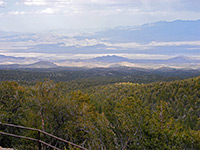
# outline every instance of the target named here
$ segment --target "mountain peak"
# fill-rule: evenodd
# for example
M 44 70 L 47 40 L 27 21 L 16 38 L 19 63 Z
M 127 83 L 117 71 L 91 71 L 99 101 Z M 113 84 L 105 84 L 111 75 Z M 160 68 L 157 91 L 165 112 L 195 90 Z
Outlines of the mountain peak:
M 127 61 L 130 59 L 127 58 L 114 55 L 108 55 L 106 56 L 98 57 L 91 59 L 93 62 L 110 62 L 108 63 L 119 62 Z
M 169 61 L 173 62 L 186 63 L 186 62 L 189 63 L 193 61 L 194 60 L 186 56 L 180 55 L 182 56 L 179 56 L 168 59 Z
M 38 62 L 37 62 L 33 64 L 28 65 L 29 68 L 54 68 L 58 66 L 52 62 L 46 61 L 40 61 Z

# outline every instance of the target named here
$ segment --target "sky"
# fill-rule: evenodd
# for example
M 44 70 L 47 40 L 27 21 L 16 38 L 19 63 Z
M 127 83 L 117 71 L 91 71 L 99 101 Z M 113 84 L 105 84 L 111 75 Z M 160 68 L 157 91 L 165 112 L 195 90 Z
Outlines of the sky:
M 145 23 L 149 23 L 159 21 L 186 20 L 195 20 L 200 19 L 200 0 L 0 0 L 0 30 L 6 31 L 29 32 L 33 32 L 53 30 L 68 30 L 72 29 L 77 30 L 88 29 L 92 29 L 111 28 L 117 26 L 129 26 L 140 25 Z

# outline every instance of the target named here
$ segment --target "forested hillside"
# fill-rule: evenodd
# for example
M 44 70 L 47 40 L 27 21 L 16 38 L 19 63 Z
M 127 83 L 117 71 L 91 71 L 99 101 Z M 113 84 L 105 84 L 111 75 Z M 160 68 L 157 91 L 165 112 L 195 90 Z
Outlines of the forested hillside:
M 141 83 L 122 82 L 103 85 L 99 85 L 93 84 L 89 86 L 76 82 L 55 82 L 48 80 L 31 85 L 29 84 L 22 84 L 12 81 L 2 81 L 0 85 L 0 122 L 11 123 L 40 129 L 85 147 L 92 150 L 100 149 L 109 150 L 156 149 L 161 150 L 166 149 L 170 150 L 191 149 L 200 149 L 200 77 L 196 77 L 188 79 L 164 82 L 158 82 L 145 84 Z M 26 150 L 37 149 L 37 145 L 28 141 L 7 137 L 0 135 L 0 146 L 9 147 L 13 147 Z M 13 133 L 21 134 L 27 136 L 38 136 L 31 132 L 23 131 L 1 126 L 1 131 L 9 131 Z M 63 149 L 63 145 L 48 138 L 48 142 L 59 145 Z
M 39 81 L 44 81 L 44 79 L 48 79 L 57 82 L 67 82 L 72 81 L 74 84 L 74 81 L 83 86 L 83 82 L 89 86 L 103 85 L 113 83 L 125 82 L 140 83 L 149 83 L 161 81 L 170 81 L 195 77 L 200 76 L 200 70 L 196 69 L 183 69 L 165 68 L 165 67 L 157 69 L 132 68 L 128 67 L 124 67 L 102 68 L 95 68 L 91 69 L 87 68 L 74 68 L 58 68 L 40 69 L 34 68 L 36 69 L 0 69 L 0 81 L 16 81 L 20 83 L 30 84 L 34 84 Z

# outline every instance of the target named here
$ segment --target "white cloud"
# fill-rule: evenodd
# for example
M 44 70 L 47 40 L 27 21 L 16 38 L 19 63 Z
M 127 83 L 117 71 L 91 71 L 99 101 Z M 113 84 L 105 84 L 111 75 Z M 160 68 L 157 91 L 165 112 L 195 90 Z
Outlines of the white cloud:
M 49 6 L 62 5 L 70 3 L 69 2 L 69 0 L 26 0 L 22 3 L 25 5 L 32 6 Z
M 152 42 L 147 45 L 150 46 L 187 46 L 185 45 L 192 46 L 200 46 L 200 41 L 181 41 L 179 42 Z
M 134 11 L 135 12 L 139 10 L 137 7 L 138 4 L 136 6 L 132 7 L 133 4 L 138 3 L 140 0 L 133 1 L 129 0 L 122 0 L 124 1 L 118 0 L 24 0 L 21 4 L 31 6 L 46 7 L 54 9 L 60 9 L 60 11 L 59 12 L 63 14 L 68 14 L 68 12 L 72 12 L 69 14 L 76 14 L 78 13 L 82 15 L 84 14 L 88 15 L 89 14 L 108 15 L 114 15 L 130 11 L 130 9 Z M 17 2 L 17 5 L 19 5 L 20 3 Z
M 28 0 L 24 1 L 24 4 L 29 6 L 34 5 L 40 6 L 44 5 L 48 5 L 47 4 L 46 0 Z
M 60 10 L 51 8 L 47 8 L 38 12 L 41 14 L 54 14 L 60 12 L 58 11 Z
M 200 1 L 193 2 L 195 3 L 194 10 L 192 8 L 192 2 L 184 0 L 164 0 L 160 1 L 156 0 L 16 0 L 11 3 L 12 0 L 9 0 L 9 2 L 0 0 L 0 3 L 8 2 L 8 9 L 3 9 L 0 13 L 1 18 L 0 22 L 5 22 L 0 24 L 0 28 L 3 30 L 28 31 L 32 30 L 37 31 L 49 30 L 58 29 L 76 29 L 76 30 L 88 28 L 110 28 L 118 26 L 126 26 L 141 25 L 146 23 L 150 23 L 160 21 L 170 21 L 179 19 L 182 20 L 196 20 L 200 18 L 200 4 L 197 5 Z M 13 20 L 17 20 L 14 26 Z M 15 5 L 11 4 L 14 3 Z
M 118 0 L 23 0 L 23 4 L 28 5 L 49 5 L 60 4 L 58 5 L 62 4 L 83 5 L 90 5 L 90 6 L 94 4 L 97 5 L 111 5 L 122 4 L 127 3 L 131 3 L 134 1 L 128 0 L 122 0 L 124 1 Z
M 8 4 L 2 0 L 0 0 L 0 7 L 4 7 Z
M 16 48 L 25 49 L 29 48 L 35 45 L 46 44 L 56 44 L 61 43 L 63 44 L 59 46 L 65 46 L 82 47 L 93 46 L 101 44 L 107 46 L 108 49 L 113 51 L 121 49 L 122 50 L 130 49 L 145 50 L 151 49 L 157 47 L 165 47 L 184 46 L 191 46 L 191 48 L 195 46 L 200 46 L 200 41 L 187 41 L 159 42 L 152 42 L 144 44 L 136 43 L 132 42 L 128 43 L 114 43 L 106 42 L 105 40 L 91 39 L 78 40 L 74 38 L 64 38 L 61 36 L 57 36 L 53 34 L 49 35 L 43 34 L 45 35 L 40 34 L 42 35 L 37 35 L 33 36 L 31 40 L 25 41 L 31 37 L 27 36 L 22 36 L 20 37 L 21 41 L 17 42 L 6 42 L 9 39 L 5 39 L 5 42 L 1 42 L 0 43 L 1 50 L 15 50 Z M 17 14 L 19 12 L 12 12 Z M 190 48 L 187 49 L 190 50 Z
M 23 11 L 11 11 L 7 13 L 10 15 L 24 15 L 28 13 L 24 11 Z
M 135 48 L 140 49 L 146 49 L 146 47 L 148 46 L 137 43 L 132 42 L 130 43 L 113 43 L 115 44 L 111 43 L 107 43 L 106 46 L 115 47 L 128 48 L 134 48 L 137 49 Z
M 61 15 L 82 16 L 92 19 L 93 16 L 97 16 L 102 17 L 102 22 L 107 19 L 104 17 L 109 17 L 116 22 L 119 19 L 116 26 L 120 26 L 120 19 L 124 20 L 125 23 L 130 24 L 134 21 L 130 21 L 130 18 L 135 18 L 131 20 L 135 20 L 139 24 L 147 23 L 150 19 L 152 23 L 160 20 L 162 18 L 169 20 L 188 18 L 191 16 L 196 16 L 190 19 L 195 19 L 200 16 L 198 12 L 194 13 L 191 15 L 189 6 L 185 7 L 187 6 L 181 3 L 185 0 L 161 0 L 163 1 L 154 0 L 148 1 L 150 0 L 21 0 L 21 2 L 17 2 L 17 5 L 22 4 L 28 6 L 32 6 L 31 9 L 33 10 L 21 10 L 24 11 L 29 11 L 28 15 L 29 14 L 42 14 Z M 183 12 L 182 10 L 180 13 L 180 9 L 186 8 L 188 7 L 188 10 Z M 115 17 L 120 14 L 122 16 Z M 187 3 L 191 5 L 188 1 Z
M 128 49 L 132 48 L 134 49 L 145 50 L 155 47 L 164 47 L 179 46 L 200 46 L 200 41 L 185 41 L 175 42 L 177 41 L 173 42 L 154 42 L 156 41 L 145 44 L 133 43 L 135 42 L 127 43 L 103 43 L 107 46 L 114 47 L 119 47 L 127 49 L 128 47 Z

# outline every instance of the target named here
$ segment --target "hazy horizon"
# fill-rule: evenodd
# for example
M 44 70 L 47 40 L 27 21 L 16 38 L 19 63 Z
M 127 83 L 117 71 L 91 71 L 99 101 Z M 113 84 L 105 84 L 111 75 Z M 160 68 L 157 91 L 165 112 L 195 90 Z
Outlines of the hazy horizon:
M 90 0 L 86 1 L 80 0 L 0 0 L 0 54 L 8 56 L 32 58 L 46 60 L 75 59 L 85 59 L 109 55 L 115 55 L 125 57 L 132 59 L 166 59 L 178 56 L 184 56 L 196 58 L 200 58 L 200 1 L 194 0 L 187 1 L 185 0 L 125 0 Z M 17 63 L 6 58 L 5 63 Z

